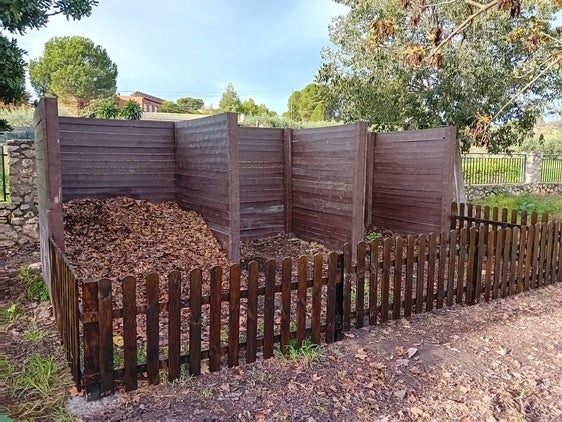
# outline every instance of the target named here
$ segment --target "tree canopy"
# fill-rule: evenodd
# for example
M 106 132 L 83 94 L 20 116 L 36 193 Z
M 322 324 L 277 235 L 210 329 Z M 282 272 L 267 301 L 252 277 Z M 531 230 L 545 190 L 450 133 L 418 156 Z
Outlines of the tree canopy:
M 273 116 L 277 114 L 276 112 L 269 110 L 265 104 L 261 104 L 257 105 L 254 99 L 250 98 L 242 103 L 232 83 L 229 83 L 222 95 L 219 104 L 219 111 L 224 112 L 239 112 L 247 115 L 260 116 Z
M 335 105 L 328 86 L 315 83 L 310 83 L 302 91 L 294 91 L 289 98 L 288 103 L 288 111 L 283 114 L 283 116 L 298 121 L 316 121 L 329 120 L 337 117 Z
M 54 95 L 60 98 L 64 103 L 77 105 L 79 109 L 84 109 L 92 99 L 107 97 L 116 93 L 117 66 L 112 62 L 104 48 L 95 44 L 88 38 L 77 36 L 71 37 L 56 37 L 46 42 L 43 57 L 30 62 L 29 71 L 31 83 L 38 95 Z
M 171 101 L 165 101 L 161 104 L 160 108 L 160 112 L 173 113 L 192 113 L 200 110 L 204 106 L 204 102 L 202 99 L 189 97 L 185 97 L 183 98 L 178 98 L 175 102 Z
M 473 0 L 446 2 L 429 1 L 335 0 L 350 7 L 347 15 L 336 18 L 330 28 L 330 37 L 336 48 L 323 50 L 324 62 L 318 73 L 317 80 L 329 83 L 332 93 L 341 101 L 338 105 L 344 120 L 366 119 L 378 129 L 412 129 L 455 124 L 460 139 L 466 148 L 472 144 L 486 145 L 490 151 L 503 150 L 527 137 L 547 104 L 562 93 L 562 77 L 558 57 L 553 51 L 559 44 L 559 36 L 551 24 L 560 5 L 547 0 L 528 1 L 500 0 L 484 3 Z
M 25 67 L 26 63 L 24 59 L 25 51 L 17 46 L 16 40 L 7 38 L 5 32 L 22 35 L 29 29 L 40 28 L 46 25 L 51 16 L 61 14 L 70 19 L 78 20 L 91 15 L 93 7 L 97 6 L 98 1 L 94 0 L 3 0 L 0 9 L 0 101 L 7 103 L 18 103 L 25 100 Z

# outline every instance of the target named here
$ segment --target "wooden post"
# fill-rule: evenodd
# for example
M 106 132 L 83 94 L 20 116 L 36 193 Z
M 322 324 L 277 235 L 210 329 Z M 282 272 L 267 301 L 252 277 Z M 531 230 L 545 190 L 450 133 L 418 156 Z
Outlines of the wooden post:
M 293 202 L 292 197 L 293 186 L 292 177 L 292 145 L 293 133 L 292 129 L 284 129 L 284 210 L 285 232 L 287 233 L 292 232 L 292 206 Z
M 240 174 L 239 170 L 240 166 L 239 153 L 239 138 L 238 113 L 227 113 L 227 124 L 228 130 L 227 149 L 227 157 L 229 176 L 228 187 L 229 209 L 228 256 L 231 261 L 239 262 L 240 258 Z
M 34 114 L 35 138 L 37 173 L 40 240 L 42 271 L 45 281 L 51 294 L 51 283 L 48 242 L 51 237 L 60 250 L 64 253 L 64 231 L 62 201 L 61 163 L 59 139 L 59 123 L 57 102 L 56 98 L 41 98 L 38 106 Z
M 374 161 L 376 136 L 376 132 L 367 132 L 366 156 L 365 183 L 365 226 L 368 227 L 372 225 L 373 209 L 373 205 Z
M 351 244 L 355 246 L 364 239 L 365 231 L 365 214 L 366 192 L 366 178 L 367 154 L 367 122 L 363 121 L 359 121 L 355 123 L 355 163 L 352 163 L 353 167 L 353 186 L 352 209 Z M 353 259 L 356 260 L 356 248 L 352 247 L 352 253 Z

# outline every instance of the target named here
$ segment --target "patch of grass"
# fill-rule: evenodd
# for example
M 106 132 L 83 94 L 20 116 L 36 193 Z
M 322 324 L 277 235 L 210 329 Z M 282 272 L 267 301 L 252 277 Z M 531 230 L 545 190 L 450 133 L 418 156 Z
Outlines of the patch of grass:
M 46 334 L 45 332 L 38 329 L 35 324 L 31 324 L 31 325 L 28 329 L 23 332 L 23 337 L 26 342 L 31 343 L 37 343 L 41 341 L 45 338 Z
M 213 389 L 211 387 L 202 385 L 201 386 L 199 393 L 201 399 L 206 401 L 212 399 L 214 395 Z
M 19 308 L 16 303 L 12 303 L 12 304 L 6 307 L 0 308 L 0 327 L 5 327 L 11 324 L 15 321 L 18 316 L 19 312 Z
M 20 280 L 25 284 L 26 290 L 26 299 L 42 302 L 49 300 L 49 296 L 47 288 L 40 271 L 28 267 L 24 267 L 20 269 L 18 276 Z
M 33 420 L 40 418 L 48 420 L 57 417 L 53 420 L 72 420 L 65 407 L 65 401 L 66 399 L 64 382 L 61 377 L 61 371 L 53 356 L 44 357 L 37 353 L 32 353 L 25 362 L 21 371 L 13 373 L 12 394 L 19 404 L 17 409 L 16 414 L 18 420 Z
M 15 127 L 29 126 L 33 126 L 33 118 L 34 108 L 26 106 L 21 106 L 14 108 L 0 108 L 0 119 L 6 120 L 10 126 Z
M 313 343 L 310 339 L 304 339 L 300 348 L 296 348 L 296 341 L 292 340 L 286 348 L 285 353 L 281 353 L 279 349 L 277 354 L 280 359 L 287 362 L 292 362 L 309 366 L 323 358 L 325 354 L 324 349 L 317 344 Z
M 512 210 L 525 211 L 529 214 L 536 211 L 539 215 L 545 213 L 562 219 L 562 196 L 556 195 L 525 194 L 520 196 L 505 194 L 501 194 L 482 199 L 471 201 L 475 205 L 486 206 L 502 208 L 506 208 Z

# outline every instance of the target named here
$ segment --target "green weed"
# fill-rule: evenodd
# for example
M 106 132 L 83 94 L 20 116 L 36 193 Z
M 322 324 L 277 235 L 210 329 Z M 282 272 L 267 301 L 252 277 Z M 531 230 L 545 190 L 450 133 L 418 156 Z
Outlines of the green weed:
M 308 339 L 304 339 L 300 348 L 296 348 L 296 341 L 292 340 L 286 348 L 285 353 L 281 353 L 279 349 L 277 354 L 280 359 L 287 362 L 292 362 L 302 364 L 309 366 L 318 361 L 325 355 L 324 350 L 318 345 Z
M 23 337 L 26 342 L 31 343 L 37 343 L 43 340 L 46 336 L 45 332 L 40 330 L 33 324 L 31 327 L 23 332 Z
M 26 299 L 31 300 L 42 302 L 49 300 L 49 296 L 47 288 L 40 271 L 32 269 L 28 267 L 24 267 L 20 269 L 18 276 L 20 280 L 25 284 L 26 288 Z
M 562 196 L 558 195 L 525 194 L 519 196 L 507 194 L 501 194 L 486 198 L 472 201 L 473 205 L 487 206 L 491 207 L 506 208 L 510 210 L 526 211 L 529 214 L 536 211 L 539 215 L 545 213 L 562 219 Z
M 382 235 L 376 231 L 371 231 L 365 235 L 365 241 L 370 241 L 377 240 L 382 238 Z
M 15 321 L 19 313 L 19 308 L 17 304 L 13 302 L 10 306 L 6 307 L 2 307 L 0 310 L 0 326 L 5 326 L 9 325 Z

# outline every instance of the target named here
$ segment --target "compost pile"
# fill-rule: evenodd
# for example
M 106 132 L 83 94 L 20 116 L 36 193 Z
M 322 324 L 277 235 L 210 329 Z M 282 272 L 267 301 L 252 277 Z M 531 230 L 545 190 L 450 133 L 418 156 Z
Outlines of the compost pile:
M 136 277 L 143 277 L 152 272 L 156 272 L 163 276 L 176 268 L 184 273 L 198 266 L 205 271 L 216 265 L 228 268 L 230 264 L 221 247 L 203 219 L 195 211 L 183 211 L 176 203 L 170 202 L 155 203 L 123 197 L 108 199 L 81 199 L 70 201 L 64 205 L 64 217 L 66 254 L 75 266 L 80 279 L 106 277 L 114 279 L 132 275 Z

